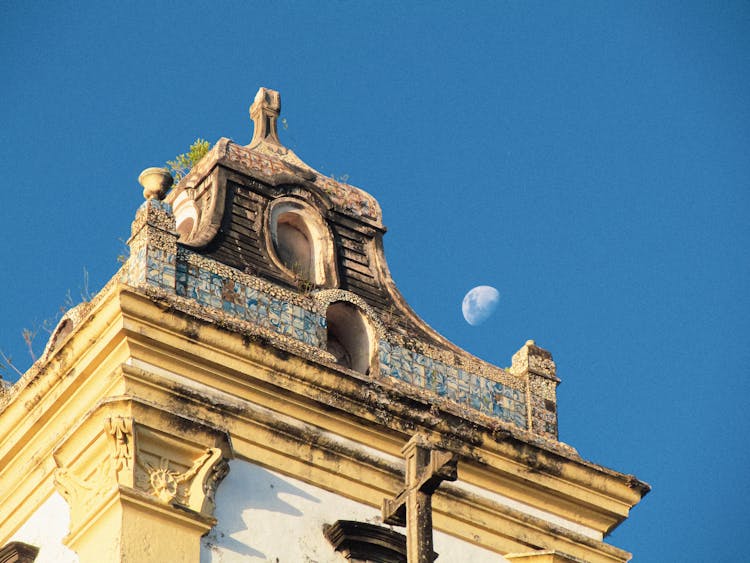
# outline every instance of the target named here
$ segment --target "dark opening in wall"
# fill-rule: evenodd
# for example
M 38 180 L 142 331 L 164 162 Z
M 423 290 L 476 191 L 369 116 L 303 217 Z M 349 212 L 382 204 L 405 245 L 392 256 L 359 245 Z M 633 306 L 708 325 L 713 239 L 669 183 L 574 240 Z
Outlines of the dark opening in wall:
M 290 278 L 299 286 L 300 282 L 315 287 L 334 287 L 338 284 L 337 279 L 332 236 L 327 223 L 317 210 L 307 203 L 291 198 L 281 198 L 271 203 L 268 213 L 268 230 L 266 235 L 272 261 Z
M 67 336 L 72 332 L 74 327 L 73 323 L 70 319 L 66 319 L 61 323 L 60 323 L 50 340 L 49 348 L 50 352 L 54 351 Z
M 282 263 L 290 270 L 304 280 L 315 281 L 316 277 L 314 267 L 315 261 L 314 249 L 311 241 L 312 237 L 308 228 L 303 219 L 297 213 L 283 213 L 277 218 L 274 239 L 273 237 L 274 249 Z
M 193 230 L 198 220 L 200 212 L 194 201 L 190 197 L 186 191 L 182 191 L 173 202 L 172 207 L 175 218 L 175 228 L 180 236 L 181 242 L 188 241 Z
M 327 328 L 327 350 L 335 356 L 338 364 L 364 374 L 369 374 L 371 358 L 371 340 L 369 326 L 362 312 L 356 306 L 347 302 L 339 301 L 330 304 L 326 312 Z

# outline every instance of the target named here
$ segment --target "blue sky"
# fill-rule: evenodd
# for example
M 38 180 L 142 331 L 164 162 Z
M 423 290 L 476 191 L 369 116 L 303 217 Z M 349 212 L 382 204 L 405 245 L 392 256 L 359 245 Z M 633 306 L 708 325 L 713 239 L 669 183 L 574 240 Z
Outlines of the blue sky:
M 514 352 L 530 337 L 553 353 L 562 382 L 558 395 L 561 439 L 577 448 L 583 457 L 651 482 L 654 488 L 609 541 L 634 553 L 636 562 L 734 561 L 744 542 L 750 489 L 743 472 L 749 462 L 747 401 L 750 390 L 749 272 L 750 256 L 750 5 L 745 2 L 642 2 L 342 3 L 204 3 L 191 7 L 175 2 L 114 4 L 61 2 L 36 5 L 1 3 L 0 66 L 0 132 L 3 199 L 0 208 L 0 348 L 24 369 L 30 362 L 20 332 L 56 314 L 69 292 L 76 303 L 87 288 L 93 294 L 115 273 L 140 195 L 138 172 L 183 153 L 196 137 L 248 143 L 253 133 L 247 110 L 259 85 L 279 90 L 288 127 L 281 139 L 320 172 L 342 176 L 376 196 L 384 211 L 386 253 L 395 282 L 415 310 L 443 335 L 486 360 L 507 367 Z M 475 285 L 492 285 L 502 293 L 498 311 L 484 324 L 473 328 L 461 316 L 462 296 Z

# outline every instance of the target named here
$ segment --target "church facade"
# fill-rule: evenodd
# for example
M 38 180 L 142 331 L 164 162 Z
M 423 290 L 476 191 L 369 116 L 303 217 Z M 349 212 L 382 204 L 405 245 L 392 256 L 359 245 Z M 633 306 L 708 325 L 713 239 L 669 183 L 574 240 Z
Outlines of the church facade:
M 558 440 L 555 365 L 550 353 L 528 340 L 505 370 L 482 361 L 438 335 L 411 310 L 394 285 L 384 256 L 382 215 L 376 199 L 363 191 L 317 173 L 279 141 L 276 125 L 280 110 L 279 93 L 261 88 L 251 108 L 255 136 L 247 147 L 222 138 L 170 192 L 171 178 L 164 169 L 146 169 L 140 177 L 146 199 L 133 221 L 129 257 L 118 274 L 91 300 L 65 313 L 41 358 L 0 401 L 0 561 L 141 562 L 434 562 L 626 562 L 631 554 L 603 541 L 650 489 L 647 483 L 582 459 L 574 449 Z

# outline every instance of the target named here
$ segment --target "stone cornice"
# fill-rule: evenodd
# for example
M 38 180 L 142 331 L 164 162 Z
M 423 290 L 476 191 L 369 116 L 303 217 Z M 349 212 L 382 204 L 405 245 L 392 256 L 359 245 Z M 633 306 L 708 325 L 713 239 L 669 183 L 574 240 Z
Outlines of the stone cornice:
M 459 454 L 459 477 L 466 482 L 546 510 L 605 533 L 627 516 L 628 509 L 642 497 L 644 483 L 580 459 L 574 452 L 497 421 L 436 405 L 392 381 L 377 380 L 331 365 L 321 365 L 268 342 L 249 338 L 239 325 L 206 323 L 172 302 L 123 285 L 111 286 L 63 345 L 51 353 L 47 364 L 15 391 L 14 399 L 0 415 L 0 484 L 4 506 L 9 507 L 8 519 L 0 527 L 0 541 L 9 536 L 31 510 L 52 491 L 53 451 L 80 420 L 93 420 L 115 403 L 141 397 L 160 412 L 180 413 L 206 426 L 224 428 L 231 434 L 237 457 L 271 467 L 283 467 L 290 475 L 378 507 L 383 497 L 396 494 L 403 481 L 398 460 L 400 447 L 417 428 L 427 432 L 442 448 Z M 519 521 L 510 508 L 495 504 L 488 513 L 499 530 L 513 519 L 515 528 L 539 536 L 539 548 L 562 542 L 577 546 L 593 561 L 624 561 L 626 553 L 594 540 L 583 540 L 543 520 L 526 515 Z M 467 496 L 449 489 L 436 495 L 436 526 L 473 542 L 470 502 Z M 485 531 L 480 544 L 500 552 L 521 549 L 514 541 L 495 531 Z M 32 468 L 26 476 L 8 470 L 20 458 L 32 460 Z M 36 500 L 23 506 L 27 495 Z M 349 447 L 351 440 L 361 447 Z

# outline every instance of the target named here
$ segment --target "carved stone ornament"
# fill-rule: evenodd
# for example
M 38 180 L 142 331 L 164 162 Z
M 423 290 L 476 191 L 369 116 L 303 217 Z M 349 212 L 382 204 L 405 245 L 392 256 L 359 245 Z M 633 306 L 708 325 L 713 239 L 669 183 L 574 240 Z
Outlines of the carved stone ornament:
M 85 517 L 95 506 L 104 501 L 108 494 L 114 490 L 117 484 L 113 478 L 111 460 L 106 458 L 91 476 L 84 478 L 74 473 L 71 469 L 64 467 L 58 467 L 53 474 L 55 488 L 65 499 L 71 510 L 71 529 Z
M 173 178 L 167 169 L 156 167 L 150 167 L 142 171 L 138 179 L 139 183 L 143 186 L 143 195 L 145 199 L 156 199 L 163 200 L 167 192 L 174 182 Z
M 218 484 L 228 472 L 228 463 L 222 459 L 223 454 L 220 448 L 207 448 L 203 454 L 195 460 L 189 469 L 183 473 L 170 468 L 170 460 L 161 457 L 157 467 L 147 462 L 139 465 L 148 473 L 149 493 L 165 504 L 170 504 L 174 502 L 187 507 L 197 512 L 211 514 L 214 508 L 213 495 Z
M 114 417 L 105 419 L 105 428 L 114 441 L 112 457 L 114 468 L 118 482 L 125 484 L 132 485 L 132 483 L 126 483 L 127 476 L 132 470 L 133 466 L 134 448 L 133 423 L 132 418 L 118 417 Z
M 215 507 L 214 496 L 216 488 L 228 472 L 229 466 L 221 447 L 197 447 L 174 436 L 141 425 L 131 418 L 118 416 L 104 419 L 104 444 L 99 440 L 97 452 L 101 451 L 104 456 L 94 454 L 92 459 L 97 458 L 101 460 L 91 472 L 77 465 L 73 468 L 63 466 L 58 455 L 54 457 L 58 467 L 54 473 L 54 485 L 71 507 L 71 530 L 81 525 L 86 517 L 118 490 L 131 489 L 138 495 L 149 497 L 155 502 L 191 510 L 211 519 Z M 91 467 L 96 463 L 90 460 L 86 466 Z

